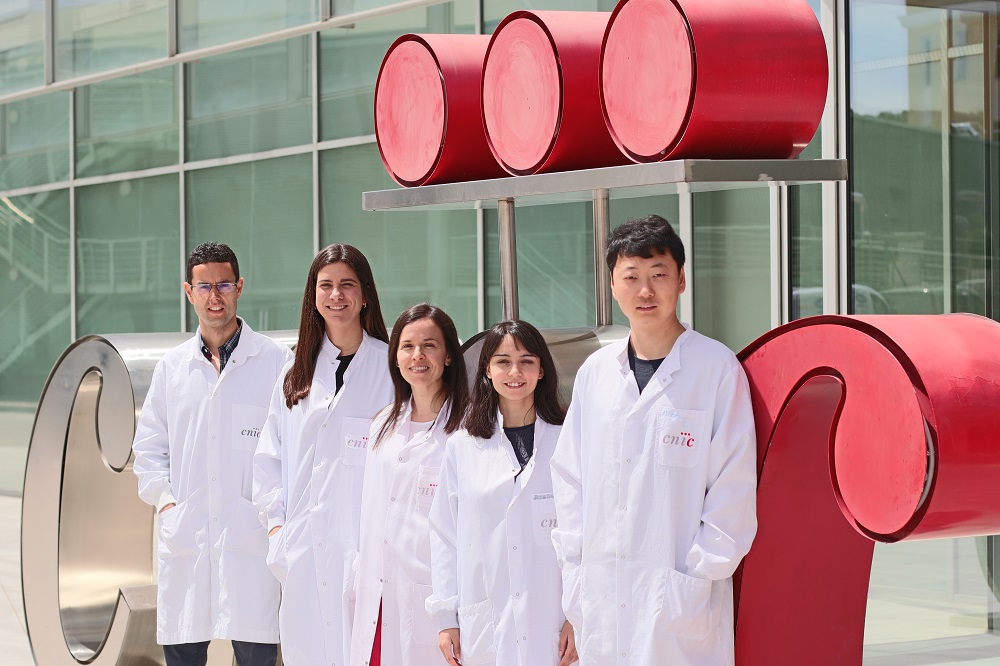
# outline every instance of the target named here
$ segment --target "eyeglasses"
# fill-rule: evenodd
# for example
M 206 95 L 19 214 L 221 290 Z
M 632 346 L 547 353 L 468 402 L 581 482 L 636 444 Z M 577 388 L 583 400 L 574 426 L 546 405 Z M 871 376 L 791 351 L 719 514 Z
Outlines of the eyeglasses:
M 216 288 L 221 295 L 227 295 L 233 293 L 237 287 L 236 283 L 228 282 L 222 282 L 213 284 L 209 283 L 200 283 L 191 285 L 191 290 L 201 296 L 209 296 L 213 288 Z

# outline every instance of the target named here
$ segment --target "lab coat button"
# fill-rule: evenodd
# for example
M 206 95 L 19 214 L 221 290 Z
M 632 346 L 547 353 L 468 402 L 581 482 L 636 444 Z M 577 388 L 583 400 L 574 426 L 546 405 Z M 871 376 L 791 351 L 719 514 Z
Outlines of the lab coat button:
M 520 597 L 521 595 L 521 593 L 520 592 L 516 592 L 515 595 L 515 597 Z
M 511 548 L 516 551 L 517 550 L 517 546 L 516 545 Z
M 213 482 L 217 480 L 216 477 L 212 477 L 212 479 L 211 479 Z
M 631 459 L 629 458 L 630 459 L 626 459 L 626 463 L 631 463 Z
M 625 506 L 620 507 L 621 512 L 622 511 L 626 511 L 627 509 L 626 505 Z
M 390 501 L 395 502 L 396 498 L 391 496 Z

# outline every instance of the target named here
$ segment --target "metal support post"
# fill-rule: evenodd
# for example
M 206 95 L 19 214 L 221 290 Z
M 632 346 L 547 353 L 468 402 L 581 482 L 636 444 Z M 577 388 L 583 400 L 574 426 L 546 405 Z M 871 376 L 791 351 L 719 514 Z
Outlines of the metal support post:
M 612 305 L 610 275 L 607 269 L 605 259 L 605 250 L 610 232 L 610 220 L 609 189 L 594 189 L 593 194 L 594 256 L 595 282 L 595 303 L 596 323 L 597 327 L 612 325 Z
M 515 319 L 519 317 L 517 282 L 517 264 L 515 222 L 514 201 L 513 197 L 498 200 L 498 219 L 500 250 L 501 284 L 502 312 L 504 319 Z

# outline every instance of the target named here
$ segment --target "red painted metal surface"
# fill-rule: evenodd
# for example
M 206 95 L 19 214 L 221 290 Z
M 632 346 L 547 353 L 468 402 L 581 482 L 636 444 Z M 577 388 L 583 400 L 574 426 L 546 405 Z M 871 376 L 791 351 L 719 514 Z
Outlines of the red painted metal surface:
M 601 43 L 610 13 L 584 12 L 517 11 L 507 16 L 497 27 L 490 43 L 483 69 L 482 116 L 493 155 L 510 173 L 518 175 L 623 164 L 627 161 L 610 136 L 600 104 L 599 77 Z
M 788 158 L 797 156 L 816 132 L 826 100 L 828 76 L 826 45 L 818 21 L 805 0 L 758 0 L 748 3 L 741 0 L 621 0 L 614 11 L 605 34 L 601 60 L 601 96 L 606 120 L 617 145 L 636 163 L 685 158 Z
M 482 66 L 490 38 L 484 35 L 467 35 L 409 34 L 399 37 L 388 50 L 380 69 L 375 92 L 375 130 L 382 161 L 393 179 L 405 186 L 411 186 L 499 177 L 507 174 L 492 156 L 480 121 Z
M 814 317 L 789 324 L 762 336 L 740 354 L 750 382 L 758 440 L 758 535 L 736 578 L 737 605 L 736 653 L 739 666 L 803 663 L 834 666 L 862 663 L 865 610 L 874 542 L 1000 533 L 1000 457 L 995 416 L 1000 408 L 1000 356 L 981 352 L 1000 347 L 1000 324 L 971 314 L 938 316 Z

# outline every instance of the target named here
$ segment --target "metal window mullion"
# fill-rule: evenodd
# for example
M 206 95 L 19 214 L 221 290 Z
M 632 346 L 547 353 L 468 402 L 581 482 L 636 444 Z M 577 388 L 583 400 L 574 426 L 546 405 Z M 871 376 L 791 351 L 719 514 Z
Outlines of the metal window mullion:
M 684 269 L 685 270 L 686 288 L 679 298 L 680 320 L 695 326 L 695 313 L 694 302 L 696 286 L 695 282 L 694 257 L 696 249 L 693 240 L 693 195 L 688 184 L 678 184 L 678 233 L 686 249 L 687 258 Z
M 43 60 L 44 80 L 45 87 L 55 82 L 55 78 L 56 39 L 55 22 L 55 0 L 44 0 L 43 31 L 44 56 Z
M 76 266 L 77 231 L 76 226 L 76 187 L 75 182 L 76 166 L 75 157 L 76 151 L 75 128 L 75 103 L 76 91 L 72 89 L 69 93 L 69 161 L 70 177 L 69 200 L 69 277 L 70 315 L 70 342 L 77 340 L 78 320 L 78 302 L 76 290 L 77 283 Z
M 180 62 L 177 66 L 176 86 L 178 123 L 178 162 L 180 166 L 178 174 L 179 212 L 179 257 L 181 281 L 186 281 L 186 247 L 187 243 L 186 224 L 186 127 L 186 65 Z M 186 332 L 188 327 L 188 313 L 184 291 L 182 289 L 179 296 L 180 314 L 180 332 Z
M 312 151 L 311 155 L 313 187 L 312 192 L 312 220 L 313 254 L 317 254 L 320 248 L 321 211 L 319 151 L 318 147 L 320 135 L 319 117 L 320 109 L 320 56 L 321 40 L 319 32 L 313 32 L 311 40 L 311 79 L 310 83 L 312 118 Z M 324 6 L 329 8 L 329 0 L 324 0 Z
M 168 24 L 167 43 L 167 57 L 174 57 L 178 52 L 179 35 L 178 31 L 179 29 L 178 6 L 179 0 L 167 0 L 167 20 Z
M 481 331 L 485 329 L 486 323 L 486 308 L 488 300 L 485 266 L 486 255 L 485 246 L 487 234 L 485 228 L 485 212 L 481 205 L 477 203 L 475 210 L 476 215 L 477 253 L 477 330 Z
M 612 301 L 610 285 L 610 276 L 607 270 L 604 254 L 610 232 L 610 206 L 608 189 L 593 190 L 593 215 L 595 290 L 595 311 L 596 327 L 612 325 Z
M 853 170 L 849 164 L 848 182 L 827 183 L 823 184 L 823 239 L 824 311 L 830 313 L 849 313 L 851 292 L 850 239 L 851 231 L 847 223 L 849 212 L 849 192 L 853 185 Z M 830 79 L 836 81 L 836 88 L 833 94 L 833 117 L 825 127 L 831 128 L 835 134 L 829 145 L 823 148 L 834 150 L 837 157 L 849 156 L 850 138 L 847 130 L 849 113 L 849 57 L 847 35 L 848 23 L 847 10 L 847 0 L 824 0 L 824 16 L 828 2 L 833 4 L 828 19 L 835 28 L 831 33 L 834 43 L 831 48 L 834 76 Z
M 940 78 L 942 89 L 941 121 L 942 225 L 942 307 L 943 313 L 951 313 L 953 308 L 952 297 L 952 249 L 951 162 L 951 149 L 950 135 L 953 101 L 953 88 L 951 78 L 951 60 L 948 55 L 948 48 L 950 44 L 950 12 L 943 12 L 941 16 L 941 37 L 942 42 L 940 66 Z
M 775 328 L 782 323 L 783 300 L 782 293 L 783 286 L 782 245 L 783 218 L 782 211 L 784 194 L 782 190 L 787 188 L 774 184 L 768 185 L 769 205 L 769 252 L 770 274 L 770 328 Z
M 792 285 L 790 259 L 790 246 L 791 240 L 790 231 L 791 189 L 787 186 L 779 187 L 780 195 L 780 214 L 779 227 L 777 235 L 779 271 L 777 288 L 780 301 L 778 309 L 777 326 L 790 321 L 790 309 Z M 776 280 L 773 272 L 772 273 L 772 282 Z

